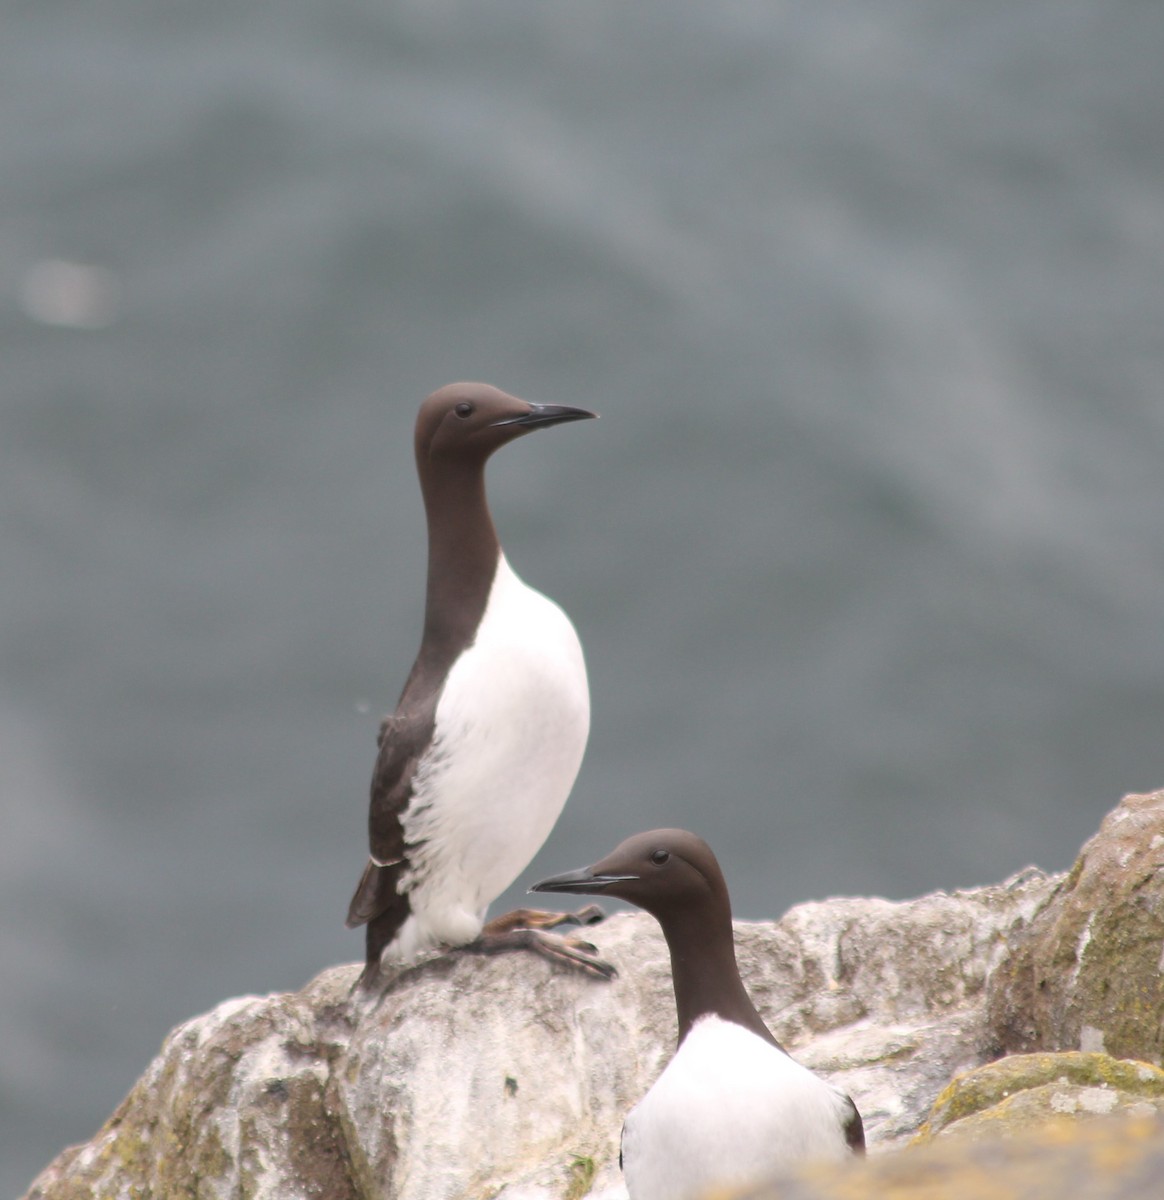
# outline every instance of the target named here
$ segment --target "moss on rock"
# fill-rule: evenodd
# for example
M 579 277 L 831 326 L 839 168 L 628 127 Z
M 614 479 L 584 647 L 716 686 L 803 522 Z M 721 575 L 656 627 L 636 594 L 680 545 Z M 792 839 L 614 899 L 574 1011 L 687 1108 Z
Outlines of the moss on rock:
M 1066 1121 L 1026 1131 L 1022 1137 L 981 1139 L 949 1137 L 855 1163 L 806 1168 L 767 1191 L 756 1192 L 746 1200 L 1050 1200 L 1053 1196 L 1076 1200 L 1141 1200 L 1160 1195 L 1164 1170 L 1164 1125 L 1160 1120 L 1111 1118 L 1081 1123 Z
M 1074 867 L 1026 929 L 1013 938 L 1010 955 L 993 974 L 988 985 L 988 1018 L 999 1050 L 1012 1053 L 1039 1050 L 1099 1050 L 1120 1058 L 1137 1058 L 1158 1064 L 1164 1059 L 1164 975 L 1161 970 L 1164 941 L 1164 792 L 1128 796 L 1105 818 L 1098 833 L 1086 843 Z
M 1153 1116 L 1164 1109 L 1164 1071 L 1144 1062 L 1116 1059 L 1100 1053 L 1063 1052 L 1011 1056 L 958 1075 L 935 1101 L 929 1117 L 914 1141 L 923 1142 L 950 1131 L 978 1136 L 1006 1136 L 1060 1117 L 1102 1116 L 1122 1112 L 1137 1116 Z

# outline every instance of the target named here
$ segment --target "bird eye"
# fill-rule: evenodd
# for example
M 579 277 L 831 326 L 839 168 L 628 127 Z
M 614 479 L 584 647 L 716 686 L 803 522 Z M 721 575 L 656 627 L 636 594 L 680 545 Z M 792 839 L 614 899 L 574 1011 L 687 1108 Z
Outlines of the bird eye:
M 455 406 L 454 411 L 457 417 L 463 419 L 467 418 L 474 412 L 474 405 L 468 402 L 461 402 Z
M 668 851 L 664 849 L 658 849 L 651 854 L 651 861 L 657 865 L 662 865 L 668 861 L 670 856 Z

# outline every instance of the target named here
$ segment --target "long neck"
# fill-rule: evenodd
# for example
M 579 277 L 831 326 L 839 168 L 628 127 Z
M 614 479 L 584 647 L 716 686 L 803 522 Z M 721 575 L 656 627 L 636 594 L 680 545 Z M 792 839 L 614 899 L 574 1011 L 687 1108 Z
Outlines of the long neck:
M 714 1015 L 743 1026 L 773 1044 L 780 1045 L 767 1028 L 747 993 L 739 974 L 735 954 L 730 912 L 726 905 L 704 905 L 669 915 L 663 929 L 670 952 L 678 1021 L 678 1040 L 681 1044 L 697 1020 L 704 1015 Z
M 499 542 L 486 502 L 483 461 L 442 463 L 438 471 L 427 463 L 418 464 L 428 526 L 428 565 L 425 621 L 421 653 L 430 669 L 439 668 L 442 674 L 474 637 L 488 600 L 500 556 Z

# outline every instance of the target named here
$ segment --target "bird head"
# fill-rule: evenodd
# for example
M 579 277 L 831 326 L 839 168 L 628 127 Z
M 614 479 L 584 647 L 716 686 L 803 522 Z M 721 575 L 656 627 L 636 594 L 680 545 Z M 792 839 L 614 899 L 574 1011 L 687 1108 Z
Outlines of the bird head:
M 627 901 L 649 912 L 665 925 L 671 916 L 695 908 L 727 904 L 726 886 L 717 860 L 706 842 L 693 833 L 677 829 L 660 829 L 631 836 L 609 854 L 591 866 L 547 878 L 533 885 L 531 892 L 608 895 Z
M 445 386 L 428 396 L 421 406 L 417 417 L 415 440 L 417 460 L 422 463 L 442 459 L 484 462 L 497 448 L 533 430 L 567 422 L 591 418 L 598 415 L 585 409 L 562 405 L 532 404 L 483 383 L 462 382 Z

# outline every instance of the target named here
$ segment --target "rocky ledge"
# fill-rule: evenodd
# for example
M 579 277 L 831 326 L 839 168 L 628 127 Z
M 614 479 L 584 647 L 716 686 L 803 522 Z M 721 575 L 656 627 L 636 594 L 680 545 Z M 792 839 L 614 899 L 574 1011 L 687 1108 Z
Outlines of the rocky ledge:
M 592 931 L 603 953 L 621 972 L 613 985 L 582 978 L 524 954 L 486 960 L 453 953 L 406 972 L 377 1000 L 351 995 L 357 966 L 330 968 L 297 993 L 233 999 L 176 1029 L 126 1099 L 90 1143 L 64 1151 L 33 1183 L 27 1200 L 228 1200 L 374 1200 L 575 1200 L 624 1196 L 616 1158 L 622 1116 L 652 1083 L 673 1049 L 675 1026 L 666 949 L 654 921 L 642 915 L 618 915 Z M 799 905 L 778 921 L 737 924 L 740 969 L 766 1020 L 792 1053 L 851 1092 L 864 1115 L 871 1157 L 846 1169 L 809 1170 L 784 1183 L 781 1196 L 978 1196 L 984 1178 L 999 1196 L 1034 1197 L 1054 1178 L 1064 1195 L 1115 1198 L 1164 1168 L 1164 1074 L 1157 1069 L 1164 1046 L 1164 792 L 1128 797 L 1106 818 L 1069 873 L 1051 877 L 1031 867 L 1001 884 L 896 903 L 875 899 L 836 899 Z

